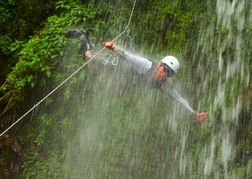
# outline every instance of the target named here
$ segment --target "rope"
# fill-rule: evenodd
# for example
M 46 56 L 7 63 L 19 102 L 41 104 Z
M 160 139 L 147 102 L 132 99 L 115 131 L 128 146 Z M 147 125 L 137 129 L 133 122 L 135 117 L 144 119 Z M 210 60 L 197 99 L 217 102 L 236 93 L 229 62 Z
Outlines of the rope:
M 32 111 L 38 106 L 46 99 L 58 89 L 71 78 L 76 74 L 92 60 L 98 55 L 106 49 L 106 47 L 104 47 L 91 58 L 80 67 L 67 78 L 56 87 L 49 93 L 36 104 L 29 110 L 24 114 L 17 120 L 4 131 L 2 132 L 0 136 L 2 136 L 14 126 L 19 122 Z M 118 36 L 114 38 L 111 42 L 114 42 L 116 40 L 125 33 L 128 28 L 129 28 L 133 14 L 135 8 L 136 2 L 136 0 L 135 0 L 132 8 L 129 20 L 127 25 L 124 30 Z
M 115 38 L 110 42 L 114 42 L 116 40 L 122 35 L 126 32 L 130 25 L 133 14 L 135 8 L 136 2 L 136 0 L 135 0 L 131 11 L 130 17 L 128 21 L 128 23 L 124 30 L 125 31 L 123 31 Z

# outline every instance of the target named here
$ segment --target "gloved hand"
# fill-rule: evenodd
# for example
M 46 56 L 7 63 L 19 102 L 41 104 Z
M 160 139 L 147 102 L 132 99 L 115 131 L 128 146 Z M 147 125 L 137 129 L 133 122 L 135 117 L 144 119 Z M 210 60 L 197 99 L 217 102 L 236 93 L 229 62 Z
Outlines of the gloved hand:
M 207 117 L 207 113 L 205 112 L 200 112 L 202 113 L 198 113 L 196 116 L 196 119 L 200 122 L 204 122 L 205 121 Z
M 102 42 L 105 47 L 113 51 L 114 51 L 114 50 L 116 46 L 111 42 Z

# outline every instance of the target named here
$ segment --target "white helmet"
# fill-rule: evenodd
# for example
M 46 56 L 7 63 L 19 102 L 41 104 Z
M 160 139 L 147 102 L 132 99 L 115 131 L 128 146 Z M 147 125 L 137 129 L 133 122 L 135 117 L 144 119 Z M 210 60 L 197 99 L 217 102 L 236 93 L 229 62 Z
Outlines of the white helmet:
M 164 57 L 161 61 L 163 63 L 167 65 L 176 73 L 178 72 L 180 65 L 179 61 L 173 56 L 168 56 Z

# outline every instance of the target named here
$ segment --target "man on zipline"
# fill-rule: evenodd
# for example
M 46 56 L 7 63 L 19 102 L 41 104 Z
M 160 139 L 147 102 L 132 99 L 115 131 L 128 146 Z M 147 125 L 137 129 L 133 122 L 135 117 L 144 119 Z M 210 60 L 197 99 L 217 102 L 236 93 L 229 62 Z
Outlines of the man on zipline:
M 178 60 L 173 56 L 166 56 L 158 63 L 154 61 L 151 61 L 145 58 L 131 54 L 121 49 L 119 49 L 111 42 L 103 42 L 104 46 L 130 63 L 134 70 L 139 74 L 140 78 L 139 82 L 146 87 L 151 88 L 157 88 L 173 97 L 177 101 L 181 104 L 190 112 L 195 115 L 197 120 L 201 122 L 205 121 L 207 117 L 207 113 L 203 112 L 199 113 L 192 109 L 188 102 L 183 98 L 182 98 L 175 88 L 172 82 L 171 77 L 178 72 L 180 65 Z M 91 44 L 89 40 L 87 32 L 84 30 L 68 30 L 65 35 L 68 38 L 75 38 L 81 40 L 81 49 L 84 53 L 87 58 L 92 58 L 92 53 L 91 51 L 93 46 Z

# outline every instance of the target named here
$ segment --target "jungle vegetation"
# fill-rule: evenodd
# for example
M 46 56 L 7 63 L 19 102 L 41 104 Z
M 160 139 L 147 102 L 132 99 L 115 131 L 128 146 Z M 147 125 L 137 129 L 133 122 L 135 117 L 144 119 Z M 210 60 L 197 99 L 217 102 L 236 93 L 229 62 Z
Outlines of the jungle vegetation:
M 70 28 L 86 29 L 90 34 L 90 38 L 98 49 L 103 47 L 100 42 L 110 40 L 123 31 L 128 22 L 134 1 L 90 0 L 48 0 L 42 1 L 9 0 L 0 2 L 0 125 L 0 130 L 3 131 L 37 103 L 41 99 L 83 64 L 84 59 L 77 47 L 81 44 L 77 41 L 69 41 L 63 34 Z M 216 1 L 185 0 L 148 0 L 146 1 L 137 1 L 130 26 L 129 31 L 116 42 L 142 54 L 156 58 L 160 58 L 168 53 L 175 54 L 181 59 L 182 67 L 181 73 L 177 78 L 181 81 L 189 81 L 185 86 L 191 89 L 187 92 L 192 95 L 191 100 L 195 102 L 204 96 L 201 108 L 207 111 L 214 102 L 213 96 L 220 90 L 216 87 L 220 81 L 225 80 L 225 73 L 216 71 L 203 91 L 193 93 L 202 87 L 200 86 L 211 72 L 211 62 L 217 63 L 219 42 L 226 38 L 228 30 L 219 26 L 216 11 Z M 48 98 L 0 138 L 0 178 L 77 178 L 78 171 L 72 171 L 64 165 L 67 140 L 72 139 L 78 124 L 78 112 L 73 111 L 70 116 L 68 109 L 72 109 L 72 105 L 81 103 L 78 92 L 88 82 L 87 78 L 91 76 L 85 67 L 66 84 Z M 108 102 L 111 129 L 104 138 L 106 144 L 101 161 L 107 165 L 100 165 L 92 178 L 116 178 L 121 175 L 125 178 L 136 177 L 143 178 L 161 178 L 165 176 L 155 174 L 160 168 L 161 163 L 166 163 L 166 159 L 160 156 L 166 153 L 160 149 L 161 154 L 153 161 L 148 157 L 153 153 L 144 142 L 162 146 L 172 153 L 173 145 L 177 145 L 179 141 L 173 141 L 171 132 L 164 137 L 164 133 L 158 132 L 161 126 L 157 120 L 150 121 L 151 125 L 140 128 L 135 127 L 126 121 L 135 117 L 133 112 L 127 115 L 127 111 L 132 110 L 132 106 L 137 106 L 137 102 L 131 97 L 122 101 L 119 96 Z M 225 107 L 228 108 L 241 101 L 241 111 L 238 116 L 238 124 L 228 121 L 221 120 L 223 112 L 221 107 L 214 110 L 208 127 L 203 128 L 201 123 L 191 122 L 188 136 L 192 136 L 190 143 L 186 149 L 186 153 L 191 156 L 195 156 L 206 140 L 214 133 L 221 135 L 222 130 L 235 130 L 234 138 L 235 154 L 230 162 L 227 170 L 230 176 L 235 176 L 239 178 L 247 178 L 252 177 L 252 159 L 251 86 L 251 79 L 245 80 L 240 76 L 228 79 L 225 83 Z M 131 144 L 126 142 L 120 143 L 125 140 L 125 135 L 130 136 L 134 134 L 140 138 L 147 149 L 138 144 L 141 151 L 141 158 L 134 164 L 139 167 L 130 172 L 123 168 L 127 163 L 124 159 L 131 151 L 126 146 Z M 252 65 L 250 57 L 252 52 L 252 26 L 248 22 L 242 31 L 244 38 L 239 54 L 244 58 L 245 74 L 251 77 Z M 232 61 L 236 55 L 234 48 L 236 40 L 235 36 L 239 33 L 233 20 L 230 25 L 235 29 L 229 37 L 228 46 L 222 54 L 228 60 Z M 203 47 L 207 42 L 198 43 L 203 34 L 210 38 L 214 36 L 213 43 L 207 50 Z M 182 176 L 189 174 L 198 178 L 197 169 L 199 163 L 194 163 L 191 171 L 185 170 Z M 245 1 L 246 5 L 244 12 L 245 22 L 249 21 L 251 2 Z M 111 158 L 105 154 L 107 150 L 113 151 L 116 155 Z M 123 106 L 123 110 L 114 114 L 116 106 Z M 123 135 L 117 130 L 119 121 L 125 126 L 120 129 Z M 217 161 L 214 165 L 219 166 L 220 171 L 226 169 Z M 152 111 L 153 116 L 163 117 L 156 111 Z M 91 87 L 87 89 L 90 96 L 94 95 Z M 197 72 L 199 63 L 202 67 L 202 73 Z M 214 25 L 214 32 L 210 32 L 209 25 Z M 178 163 L 171 163 L 170 167 L 178 166 Z M 211 173 L 206 176 L 210 178 L 215 174 Z M 168 139 L 160 144 L 160 139 Z M 221 154 L 215 153 L 216 159 Z M 72 146 L 77 143 L 72 140 Z M 212 54 L 211 58 L 205 54 Z M 139 94 L 140 99 L 145 98 Z M 65 60 L 71 57 L 72 60 Z M 147 135 L 148 139 L 143 138 Z

